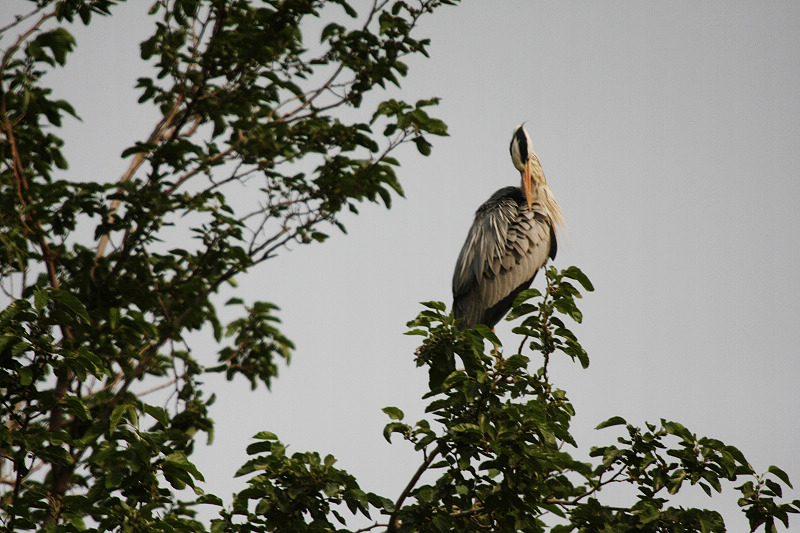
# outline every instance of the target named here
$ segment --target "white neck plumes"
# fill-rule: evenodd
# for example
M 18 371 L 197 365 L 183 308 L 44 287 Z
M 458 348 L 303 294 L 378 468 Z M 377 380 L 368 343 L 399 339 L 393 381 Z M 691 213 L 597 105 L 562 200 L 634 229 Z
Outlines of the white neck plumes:
M 528 163 L 531 180 L 531 190 L 533 202 L 538 204 L 544 208 L 553 225 L 564 231 L 565 229 L 565 223 L 563 213 L 552 192 L 548 185 L 537 155 L 531 150 L 529 157 Z

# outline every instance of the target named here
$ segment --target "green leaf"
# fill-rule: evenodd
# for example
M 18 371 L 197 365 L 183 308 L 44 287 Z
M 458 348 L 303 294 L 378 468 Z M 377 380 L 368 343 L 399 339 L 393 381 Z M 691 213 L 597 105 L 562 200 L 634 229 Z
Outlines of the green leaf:
M 357 11 L 350 6 L 346 1 L 337 1 L 338 4 L 344 9 L 348 16 L 352 18 L 356 18 L 358 15 Z
M 595 290 L 589 278 L 576 266 L 571 266 L 566 269 L 562 271 L 562 275 L 569 278 L 573 279 L 577 281 L 582 285 L 585 290 L 590 292 Z
M 515 299 L 514 304 L 515 306 L 519 306 L 522 303 L 530 299 L 542 297 L 542 293 L 538 289 L 530 288 L 531 289 L 526 289 L 519 293 Z
M 479 426 L 475 424 L 471 423 L 460 423 L 452 425 L 449 429 L 452 431 L 459 432 L 482 433 Z
M 75 358 L 84 368 L 89 369 L 92 375 L 99 378 L 105 374 L 104 361 L 99 356 L 92 352 L 90 352 L 86 346 L 81 346 L 75 356 Z
M 43 290 L 38 287 L 34 287 L 34 305 L 37 312 L 41 312 L 42 309 L 46 307 L 49 301 L 49 298 L 46 290 Z
M 345 32 L 345 27 L 335 23 L 331 23 L 326 26 L 322 30 L 320 38 L 320 42 L 324 42 L 334 35 L 340 35 Z
M 439 301 L 428 301 L 424 302 L 420 302 L 423 306 L 443 312 L 447 311 L 446 310 L 446 306 L 443 302 Z
M 255 455 L 261 453 L 266 453 L 271 451 L 272 442 L 270 441 L 263 440 L 251 444 L 247 446 L 246 451 L 248 455 Z
M 399 421 L 403 419 L 404 415 L 403 411 L 396 407 L 385 407 L 381 410 L 390 417 L 390 419 Z
M 783 470 L 776 466 L 773 465 L 769 466 L 767 471 L 777 477 L 786 484 L 789 488 L 793 488 L 793 487 L 787 474 Z
M 179 467 L 192 475 L 196 479 L 200 481 L 204 481 L 204 477 L 199 471 L 194 464 L 190 462 L 184 452 L 174 452 L 170 454 L 165 458 L 165 462 Z
M 277 435 L 271 432 L 265 431 L 261 431 L 252 437 L 252 438 L 262 440 L 273 440 L 277 441 L 278 439 Z
M 19 367 L 18 372 L 21 385 L 25 387 L 29 386 L 33 380 L 33 376 L 32 371 L 30 367 Z
M 674 472 L 672 476 L 671 476 L 667 485 L 668 491 L 671 494 L 676 494 L 679 490 L 684 480 L 687 476 L 687 471 L 680 469 Z
M 144 404 L 144 412 L 152 417 L 164 427 L 166 428 L 170 426 L 169 418 L 168 414 L 165 409 L 159 406 L 149 405 L 151 404 Z
M 52 64 L 65 65 L 67 54 L 72 51 L 75 44 L 75 39 L 65 28 L 60 27 L 49 31 L 39 34 L 34 41 L 30 43 L 29 52 L 36 59 Z M 44 48 L 49 48 L 51 52 L 52 56 L 48 56 L 43 52 Z
M 780 497 L 782 496 L 782 488 L 780 484 L 768 478 L 763 481 L 771 492 L 772 491 L 775 496 Z
M 190 475 L 192 474 L 180 465 L 173 462 L 166 461 L 161 466 L 161 470 L 168 483 L 174 488 L 178 490 L 183 490 L 188 486 L 193 487 L 195 486 L 193 477 Z
M 122 403 L 118 403 L 114 408 L 111 415 L 109 419 L 109 433 L 113 433 L 116 428 L 119 424 L 123 415 L 126 410 L 126 405 Z
M 420 154 L 424 156 L 429 156 L 432 150 L 432 146 L 425 138 L 420 136 L 413 139 L 413 143 L 414 142 Z
M 68 412 L 74 415 L 83 421 L 87 421 L 92 418 L 91 413 L 81 399 L 73 395 L 67 395 L 63 400 L 67 407 Z
M 90 317 L 83 303 L 70 293 L 64 290 L 50 288 L 49 290 L 51 299 L 66 306 L 85 323 L 90 323 Z
M 197 503 L 204 504 L 213 505 L 223 507 L 224 503 L 222 499 L 212 494 L 202 494 L 197 499 Z
M 499 339 L 493 331 L 487 326 L 483 324 L 477 324 L 473 329 L 477 332 L 484 338 L 488 340 L 492 343 L 494 347 L 501 347 L 502 344 Z
M 601 429 L 618 425 L 628 424 L 625 419 L 619 416 L 614 416 L 597 425 L 595 429 Z
M 124 150 L 121 154 L 120 158 L 125 158 L 131 155 L 142 153 L 146 153 L 154 149 L 156 147 L 152 144 L 148 143 L 143 143 L 137 142 L 135 145 Z
M 13 335 L 0 335 L 0 353 L 4 350 L 7 345 L 11 344 L 11 341 L 13 341 L 17 340 L 17 337 Z
M 588 368 L 590 363 L 587 353 L 583 349 L 574 350 L 583 369 Z
M 608 446 L 603 454 L 603 466 L 608 467 L 612 464 L 622 455 L 623 455 L 623 451 L 613 446 Z
M 396 433 L 406 434 L 410 431 L 410 427 L 406 424 L 398 422 L 393 422 L 388 424 L 384 427 L 383 434 L 386 441 L 391 443 L 391 434 Z

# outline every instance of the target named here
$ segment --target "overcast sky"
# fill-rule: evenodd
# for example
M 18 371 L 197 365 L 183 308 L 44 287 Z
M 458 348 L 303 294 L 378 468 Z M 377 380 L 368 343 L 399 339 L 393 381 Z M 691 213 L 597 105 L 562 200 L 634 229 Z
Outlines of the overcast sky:
M 389 210 L 366 205 L 361 216 L 347 218 L 349 236 L 336 235 L 324 244 L 298 248 L 239 280 L 243 295 L 279 304 L 285 333 L 298 345 L 290 366 L 282 370 L 270 393 L 262 388 L 252 393 L 244 382 L 210 382 L 219 399 L 212 411 L 217 423 L 215 446 L 198 450 L 195 460 L 208 479 L 207 490 L 227 499 L 244 484 L 230 476 L 244 461 L 249 437 L 261 430 L 274 431 L 294 451 L 332 452 L 366 489 L 395 499 L 421 461 L 405 442 L 388 445 L 380 433 L 387 419 L 379 409 L 390 404 L 405 410 L 411 423 L 421 417 L 427 376 L 412 360 L 419 338 L 401 335 L 424 299 L 450 301 L 451 272 L 476 208 L 498 188 L 519 182 L 507 152 L 513 127 L 524 120 L 570 231 L 560 242 L 556 267 L 578 265 L 597 288 L 583 299 L 584 324 L 574 329 L 592 360 L 587 371 L 566 361 L 552 365 L 551 379 L 568 394 L 578 412 L 573 425 L 582 458 L 589 446 L 610 442 L 618 433 L 591 429 L 614 414 L 638 424 L 663 418 L 682 422 L 693 431 L 737 446 L 760 472 L 775 463 L 800 484 L 800 402 L 797 395 L 800 384 L 800 252 L 800 4 L 793 2 L 483 2 L 468 0 L 458 7 L 444 9 L 424 24 L 421 33 L 431 37 L 430 59 L 414 60 L 399 96 L 409 101 L 438 95 L 443 101 L 434 113 L 449 125 L 450 137 L 434 140 L 434 154 L 424 159 L 412 149 L 402 151 L 399 175 L 407 194 Z M 126 166 L 118 153 L 149 133 L 153 117 L 136 108 L 135 78 L 149 71 L 138 59 L 138 42 L 149 34 L 148 2 L 131 2 L 116 9 L 119 15 L 93 24 L 91 34 L 76 28 L 79 45 L 68 72 L 51 77 L 58 96 L 71 101 L 85 121 L 68 123 L 66 152 L 74 178 L 118 176 Z M 737 493 L 729 485 L 720 497 L 710 501 L 700 489 L 681 500 L 682 504 L 722 510 L 732 532 L 747 527 L 736 506 Z M 504 323 L 497 332 L 511 350 L 519 343 Z

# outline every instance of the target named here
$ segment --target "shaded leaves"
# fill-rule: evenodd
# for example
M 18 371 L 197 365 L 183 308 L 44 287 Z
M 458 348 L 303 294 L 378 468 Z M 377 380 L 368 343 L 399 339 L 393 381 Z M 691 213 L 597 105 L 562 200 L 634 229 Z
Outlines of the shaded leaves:
M 0 519 L 9 530 L 39 529 L 45 522 L 68 529 L 197 531 L 205 528 L 195 518 L 195 504 L 221 505 L 218 497 L 201 493 L 202 475 L 189 460 L 199 434 L 213 439 L 213 424 L 208 411 L 216 398 L 205 391 L 204 373 L 217 372 L 270 386 L 280 359 L 288 361 L 294 345 L 281 333 L 277 307 L 271 303 L 232 301 L 238 313 L 223 324 L 215 304 L 216 293 L 239 276 L 293 243 L 324 242 L 329 226 L 345 230 L 337 215 L 367 200 L 388 206 L 402 191 L 392 150 L 412 141 L 424 155 L 430 153 L 430 136 L 447 134 L 445 125 L 427 113 L 436 100 L 379 107 L 380 97 L 355 120 L 341 110 L 365 107 L 365 94 L 388 84 L 397 85 L 408 69 L 403 57 L 424 52 L 428 41 L 414 37 L 419 17 L 448 2 L 425 2 L 417 8 L 375 4 L 374 13 L 343 1 L 253 2 L 234 0 L 169 0 L 151 5 L 152 35 L 141 44 L 140 55 L 152 68 L 137 80 L 138 103 L 153 107 L 159 117 L 151 129 L 121 152 L 128 169 L 117 183 L 103 168 L 90 178 L 59 179 L 68 166 L 57 131 L 76 110 L 44 84 L 47 72 L 65 65 L 76 45 L 68 24 L 111 13 L 116 0 L 44 0 L 2 30 L 20 30 L 20 41 L 5 41 L 0 76 L 0 274 L 9 304 L 0 313 L 0 384 L 4 422 L 0 427 L 4 484 L 0 496 Z M 389 503 L 359 490 L 347 476 L 337 474 L 321 493 L 360 512 Z M 320 46 L 311 48 L 300 27 L 329 9 L 342 10 L 352 21 L 323 29 Z M 207 332 L 218 344 L 216 365 L 206 369 L 208 345 L 192 345 L 193 331 Z M 188 502 L 178 491 L 189 488 L 198 496 Z M 140 397 L 151 393 L 162 399 L 144 402 Z

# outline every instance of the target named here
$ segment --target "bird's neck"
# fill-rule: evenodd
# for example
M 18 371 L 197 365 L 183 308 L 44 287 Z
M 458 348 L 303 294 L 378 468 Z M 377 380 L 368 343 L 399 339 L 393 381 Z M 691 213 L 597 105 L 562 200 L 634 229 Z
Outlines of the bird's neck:
M 529 163 L 529 167 L 532 179 L 532 201 L 542 206 L 546 211 L 553 225 L 558 227 L 563 231 L 565 227 L 565 223 L 563 213 L 553 194 L 548 185 L 540 164 L 537 158 L 533 158 Z

